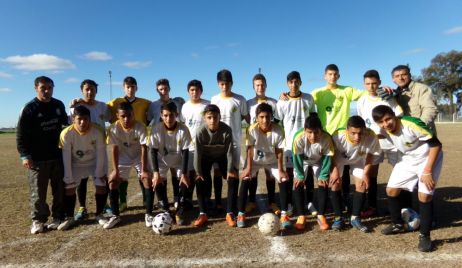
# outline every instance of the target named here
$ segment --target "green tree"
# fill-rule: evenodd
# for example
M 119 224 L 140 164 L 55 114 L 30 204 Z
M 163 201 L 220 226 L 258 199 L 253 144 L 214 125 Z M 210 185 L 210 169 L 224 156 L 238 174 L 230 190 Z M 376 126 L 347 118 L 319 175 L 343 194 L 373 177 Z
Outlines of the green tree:
M 438 99 L 443 99 L 448 101 L 449 107 L 449 111 L 451 114 L 455 112 L 454 105 L 454 94 L 457 97 L 458 111 L 460 107 L 460 101 L 462 93 L 462 51 L 457 51 L 453 50 L 446 53 L 441 53 L 435 56 L 431 61 L 430 66 L 422 70 L 422 76 L 421 80 L 433 89 Z

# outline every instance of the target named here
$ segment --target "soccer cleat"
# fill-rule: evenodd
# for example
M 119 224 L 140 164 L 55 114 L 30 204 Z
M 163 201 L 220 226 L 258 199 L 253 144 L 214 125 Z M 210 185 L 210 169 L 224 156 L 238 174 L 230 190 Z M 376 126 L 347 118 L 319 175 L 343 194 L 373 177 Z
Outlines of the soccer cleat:
M 281 228 L 284 229 L 290 229 L 292 226 L 292 224 L 291 224 L 289 216 L 286 214 L 283 215 L 282 214 L 280 220 L 281 224 Z
M 297 220 L 294 226 L 295 228 L 296 229 L 302 231 L 305 229 L 305 224 L 306 220 L 305 216 L 301 215 L 302 216 L 298 216 Z
M 335 219 L 331 227 L 333 231 L 334 230 L 336 231 L 340 231 L 342 230 L 344 226 L 344 222 L 343 219 L 339 218 L 341 219 Z
M 236 227 L 236 222 L 234 218 L 234 215 L 231 213 L 227 213 L 226 216 L 226 221 L 229 227 Z
M 194 223 L 194 227 L 199 227 L 204 225 L 208 220 L 208 218 L 206 214 L 200 214 L 198 218 L 196 219 Z
M 317 210 L 312 202 L 309 202 L 307 206 L 307 209 L 309 213 L 313 216 L 316 216 L 318 212 L 317 211 Z
M 88 218 L 88 214 L 86 208 L 84 207 L 79 207 L 78 211 L 77 212 L 74 217 L 75 222 L 76 221 L 80 221 L 84 219 Z
M 328 230 L 329 228 L 329 223 L 328 225 L 327 220 L 325 216 L 323 215 L 318 215 L 317 218 L 317 222 L 320 228 L 320 230 Z
M 108 221 L 108 219 L 103 215 L 105 214 L 100 214 L 95 217 L 95 218 L 99 225 L 104 226 L 104 223 L 105 225 Z
M 41 222 L 37 220 L 35 220 L 32 222 L 31 229 L 31 234 L 35 234 L 42 233 L 44 230 L 44 224 Z
M 62 231 L 70 229 L 71 227 L 75 225 L 76 222 L 75 221 L 73 217 L 67 217 L 57 228 L 57 229 Z
M 240 212 L 239 213 L 237 219 L 237 227 L 241 228 L 245 227 L 245 214 Z
M 152 226 L 152 223 L 154 218 L 153 216 L 149 214 L 145 214 L 145 226 L 149 228 L 153 227 Z
M 361 218 L 364 219 L 370 218 L 377 215 L 377 209 L 372 207 L 371 207 L 366 210 L 361 212 Z
M 422 252 L 430 252 L 432 249 L 432 243 L 431 239 L 429 235 L 420 234 L 419 237 L 418 250 Z
M 355 219 L 351 219 L 351 222 L 350 222 L 353 227 L 364 233 L 366 233 L 370 231 L 368 227 L 363 224 L 362 223 L 360 217 L 356 217 Z
M 107 204 L 106 204 L 103 211 L 105 212 L 103 212 L 106 217 L 111 217 L 113 215 L 113 211 L 111 207 Z
M 56 230 L 61 223 L 62 222 L 58 219 L 53 219 L 53 221 L 46 226 L 48 230 Z
M 391 224 L 383 229 L 382 229 L 381 233 L 384 235 L 390 235 L 397 234 L 403 232 L 404 232 L 404 228 L 403 224 Z
M 127 210 L 128 208 L 127 204 L 126 202 L 122 202 L 121 204 L 120 202 L 119 208 L 119 212 L 121 213 Z
M 276 203 L 271 203 L 269 207 L 270 211 L 271 211 L 275 214 L 279 216 L 281 213 L 280 209 L 279 208 Z
M 250 213 L 257 207 L 255 202 L 248 202 L 248 204 L 247 204 L 245 209 L 245 213 Z
M 119 216 L 114 215 L 114 216 L 111 217 L 108 221 L 108 222 L 103 225 L 103 228 L 106 229 L 110 229 L 117 225 L 120 221 L 121 221 Z

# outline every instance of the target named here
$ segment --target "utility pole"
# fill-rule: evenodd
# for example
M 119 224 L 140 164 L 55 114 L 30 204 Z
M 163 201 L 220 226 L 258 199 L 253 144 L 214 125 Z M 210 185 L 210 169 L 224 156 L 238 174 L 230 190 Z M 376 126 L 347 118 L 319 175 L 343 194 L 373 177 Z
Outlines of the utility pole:
M 112 72 L 113 71 L 109 70 L 109 74 L 110 86 L 110 100 L 112 100 Z
M 261 67 L 258 68 L 258 73 L 261 74 Z

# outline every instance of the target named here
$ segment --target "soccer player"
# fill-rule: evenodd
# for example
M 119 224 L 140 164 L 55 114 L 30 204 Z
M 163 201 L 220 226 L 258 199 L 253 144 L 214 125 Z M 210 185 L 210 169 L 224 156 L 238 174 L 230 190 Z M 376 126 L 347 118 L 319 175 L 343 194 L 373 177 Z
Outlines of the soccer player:
M 97 125 L 91 123 L 91 114 L 89 109 L 81 105 L 73 109 L 73 114 L 72 116 L 73 124 L 66 128 L 61 133 L 59 146 L 62 150 L 62 155 L 64 166 L 64 175 L 65 193 L 64 200 L 66 219 L 58 226 L 58 230 L 67 230 L 75 224 L 74 215 L 74 209 L 76 201 L 76 189 L 83 178 L 93 177 L 95 188 L 96 212 L 96 219 L 101 226 L 108 222 L 103 216 L 103 212 L 107 197 L 106 185 L 107 177 L 107 166 L 104 162 L 107 160 L 104 130 Z
M 305 217 L 303 213 L 303 188 L 308 167 L 312 167 L 313 171 L 313 177 L 317 179 L 318 185 L 317 194 L 318 206 L 317 221 L 321 230 L 325 230 L 329 229 L 325 214 L 328 192 L 328 188 L 331 187 L 333 191 L 340 191 L 339 183 L 330 185 L 329 181 L 329 177 L 332 165 L 334 153 L 334 146 L 330 135 L 324 131 L 320 120 L 316 113 L 312 113 L 305 119 L 304 128 L 297 131 L 294 137 L 293 146 L 294 170 L 295 175 L 294 184 L 295 188 L 294 192 L 295 206 L 298 217 L 295 228 L 299 230 L 304 230 L 305 226 Z
M 71 101 L 69 117 L 70 119 L 70 123 L 72 123 L 72 118 L 74 111 L 75 107 L 82 106 L 86 107 L 90 111 L 91 123 L 98 125 L 101 129 L 105 130 L 105 123 L 111 121 L 111 112 L 108 107 L 106 103 L 95 100 L 96 95 L 98 90 L 98 85 L 95 81 L 88 79 L 82 81 L 80 87 L 83 97 L 74 99 Z M 88 217 L 86 206 L 86 202 L 87 186 L 88 178 L 81 178 L 80 182 L 77 188 L 77 195 L 80 207 L 75 215 L 75 220 L 81 220 Z M 107 158 L 105 161 L 106 169 L 107 171 Z
M 232 73 L 228 70 L 224 69 L 217 72 L 217 82 L 220 90 L 220 94 L 213 96 L 211 100 L 211 104 L 214 104 L 220 107 L 220 112 L 221 120 L 229 126 L 230 126 L 233 132 L 233 163 L 238 171 L 239 167 L 241 153 L 240 149 L 242 132 L 242 120 L 245 119 L 249 124 L 249 116 L 246 101 L 244 97 L 232 91 L 233 82 Z M 213 181 L 215 194 L 215 208 L 221 209 L 222 174 L 219 174 L 219 169 L 215 168 Z M 239 181 L 236 182 L 230 184 L 234 187 L 237 187 L 232 191 L 236 193 L 236 201 Z M 234 222 L 235 226 L 234 214 L 228 214 L 226 219 L 234 219 L 230 223 Z M 228 200 L 234 200 L 235 198 L 228 196 Z M 230 180 L 234 180 L 236 178 L 228 178 L 228 185 Z M 228 206 L 228 212 L 230 212 L 230 208 Z
M 144 124 L 135 120 L 135 114 L 132 105 L 128 102 L 121 102 L 117 108 L 117 115 L 118 120 L 111 125 L 108 130 L 107 144 L 111 146 L 113 169 L 108 179 L 110 191 L 110 203 L 114 214 L 107 223 L 103 225 L 103 228 L 108 229 L 112 228 L 120 222 L 119 195 L 119 190 L 123 183 L 128 181 L 131 169 L 133 168 L 137 171 L 137 176 L 143 185 L 143 191 L 145 192 L 146 200 L 145 204 L 146 210 L 145 220 L 147 228 L 151 226 L 153 217 L 148 213 L 152 212 L 153 202 L 153 191 L 148 182 L 151 177 L 149 165 L 147 161 L 147 148 L 146 144 L 147 140 L 146 132 L 146 128 Z
M 315 111 L 315 104 L 312 96 L 307 93 L 303 93 L 300 89 L 302 82 L 300 73 L 296 71 L 292 71 L 287 76 L 287 84 L 289 91 L 287 95 L 287 99 L 280 99 L 277 103 L 277 111 L 275 114 L 276 118 L 281 121 L 284 128 L 286 140 L 285 142 L 284 157 L 285 165 L 289 178 L 289 182 L 292 186 L 294 177 L 293 164 L 293 159 L 292 144 L 295 133 L 304 126 L 305 119 L 309 116 L 310 113 Z M 311 201 L 312 197 L 313 182 L 307 183 L 306 182 L 308 198 L 307 196 L 309 211 L 314 214 L 315 209 Z M 290 205 L 292 202 L 292 187 L 289 187 L 288 191 L 288 201 Z M 311 184 L 311 188 L 307 186 Z
M 46 201 L 48 186 L 48 182 L 50 182 L 53 197 L 52 201 L 51 214 L 53 221 L 48 225 L 48 229 L 56 229 L 64 218 L 63 201 L 63 171 L 62 154 L 61 150 L 58 146 L 59 140 L 59 136 L 63 126 L 67 125 L 68 120 L 64 105 L 61 101 L 52 97 L 54 86 L 53 80 L 45 76 L 40 76 L 35 79 L 34 86 L 36 93 L 36 97 L 25 105 L 20 114 L 17 126 L 16 138 L 18 151 L 22 161 L 22 166 L 27 169 L 30 192 L 30 199 L 32 210 L 31 215 L 32 221 L 31 230 L 31 234 L 36 234 L 44 231 L 44 225 L 50 215 L 49 207 Z
M 234 185 L 238 183 L 237 170 L 236 166 L 233 162 L 233 136 L 231 128 L 220 119 L 220 110 L 217 105 L 210 104 L 205 107 L 204 112 L 204 118 L 205 124 L 196 131 L 195 144 L 196 148 L 194 158 L 194 167 L 196 171 L 196 189 L 200 213 L 193 225 L 197 227 L 202 226 L 208 221 L 208 208 L 207 199 L 211 190 L 211 170 L 214 163 L 218 164 L 221 174 L 227 174 L 228 184 L 228 211 L 232 211 L 235 201 L 230 198 L 236 198 L 238 186 Z M 230 226 L 234 227 L 236 224 L 230 214 L 227 214 L 226 220 Z
M 256 74 L 253 78 L 253 87 L 255 91 L 256 96 L 253 98 L 247 101 L 247 105 L 249 112 L 250 120 L 250 124 L 256 123 L 257 117 L 255 113 L 258 105 L 262 103 L 266 103 L 270 105 L 272 109 L 273 113 L 276 111 L 276 107 L 277 101 L 274 99 L 266 96 L 266 91 L 267 85 L 265 76 L 262 74 Z M 271 175 L 268 169 L 264 169 L 265 174 L 267 179 L 266 182 L 268 194 L 268 201 L 269 205 L 275 213 L 280 212 L 275 202 L 275 181 Z M 256 179 L 258 176 L 258 170 L 257 175 L 251 179 L 249 187 L 249 201 L 246 207 L 246 212 L 249 213 L 256 208 L 256 193 L 258 185 L 258 180 Z M 274 121 L 274 114 L 270 117 L 272 117 Z
M 151 101 L 141 98 L 136 97 L 136 93 L 138 89 L 137 83 L 136 79 L 128 75 L 123 82 L 123 88 L 125 93 L 125 97 L 117 98 L 109 102 L 108 101 L 108 106 L 111 111 L 112 115 L 111 122 L 114 122 L 118 120 L 117 115 L 118 109 L 118 105 L 122 102 L 126 102 L 130 103 L 133 109 L 134 116 L 135 120 L 143 124 L 147 125 L 147 114 Z M 126 181 L 122 181 L 119 188 L 120 194 L 120 211 L 122 212 L 127 209 L 127 196 L 128 180 Z M 143 195 L 143 204 L 145 200 L 145 194 L 144 187 L 141 181 L 139 181 L 140 188 Z
M 368 208 L 360 214 L 364 218 L 371 217 L 377 213 L 377 178 L 379 167 L 379 163 L 383 161 L 385 153 L 390 164 L 394 165 L 397 156 L 396 153 L 397 149 L 388 141 L 384 137 L 380 135 L 380 127 L 375 122 L 372 117 L 372 110 L 379 105 L 386 105 L 392 108 L 397 116 L 402 116 L 403 112 L 402 108 L 398 105 L 394 99 L 384 100 L 378 96 L 377 92 L 381 84 L 379 73 L 375 70 L 367 70 L 364 75 L 364 86 L 367 92 L 367 94 L 360 97 L 357 103 L 357 114 L 364 119 L 367 127 L 374 131 L 379 139 L 380 146 L 382 150 L 382 155 L 378 158 L 374 158 L 374 162 L 370 170 L 369 187 L 367 193 Z
M 290 187 L 287 174 L 284 169 L 283 164 L 284 132 L 280 126 L 272 121 L 273 109 L 268 103 L 262 103 L 257 106 L 255 113 L 257 122 L 248 127 L 246 140 L 247 152 L 247 160 L 246 165 L 240 176 L 241 180 L 241 184 L 239 192 L 237 227 L 245 227 L 245 208 L 247 200 L 248 191 L 251 184 L 251 180 L 257 180 L 258 171 L 262 168 L 271 170 L 272 180 L 278 181 L 280 189 L 281 207 L 281 226 L 285 229 L 290 227 L 290 221 L 287 212 L 287 188 Z
M 189 148 L 188 175 L 190 183 L 189 190 L 185 199 L 185 206 L 192 206 L 192 197 L 194 189 L 196 173 L 195 174 L 194 165 L 195 139 L 197 130 L 204 124 L 204 117 L 203 112 L 205 108 L 210 102 L 201 98 L 203 91 L 203 87 L 201 81 L 197 80 L 190 80 L 187 86 L 187 89 L 190 99 L 183 105 L 181 110 L 180 121 L 184 123 L 188 128 L 190 132 L 191 136 L 191 144 Z
M 428 252 L 432 250 L 432 242 L 430 236 L 432 221 L 433 207 L 432 203 L 434 191 L 441 171 L 443 158 L 442 145 L 441 143 L 424 122 L 417 118 L 405 116 L 401 119 L 396 117 L 392 109 L 387 106 L 381 105 L 374 108 L 372 112 L 373 119 L 382 128 L 382 134 L 390 140 L 402 154 L 399 161 L 394 167 L 389 179 L 386 190 L 388 198 L 388 204 L 392 223 L 381 231 L 384 235 L 396 234 L 404 231 L 403 221 L 401 217 L 401 211 L 399 195 L 402 190 L 412 192 L 417 186 L 418 190 L 419 210 L 421 217 L 420 231 L 418 249 L 423 252 Z
M 189 130 L 185 125 L 177 121 L 177 108 L 174 102 L 169 102 L 161 105 L 161 117 L 162 121 L 158 123 L 153 127 L 149 138 L 149 142 L 151 150 L 153 172 L 152 183 L 160 201 L 161 200 L 165 211 L 169 210 L 167 194 L 167 173 L 169 169 L 172 171 L 172 177 L 180 178 L 179 182 L 172 179 L 172 185 L 180 188 L 177 196 L 179 204 L 176 208 L 176 223 L 183 226 L 184 218 L 183 220 L 184 198 L 190 185 L 188 176 L 188 164 L 189 148 L 191 141 Z
M 369 186 L 370 171 L 374 158 L 379 156 L 381 152 L 378 140 L 374 132 L 366 127 L 365 122 L 360 116 L 353 116 L 348 120 L 346 129 L 340 129 L 333 133 L 332 138 L 335 147 L 334 166 L 330 178 L 330 184 L 342 184 L 341 176 L 345 165 L 349 165 L 355 184 L 355 192 L 353 198 L 352 211 L 350 221 L 351 225 L 362 232 L 369 232 L 369 228 L 361 222 L 360 212 L 365 199 L 365 193 Z M 342 217 L 340 194 L 339 189 L 332 189 L 331 196 L 335 217 L 332 226 L 332 230 L 339 230 L 343 229 L 344 223 Z

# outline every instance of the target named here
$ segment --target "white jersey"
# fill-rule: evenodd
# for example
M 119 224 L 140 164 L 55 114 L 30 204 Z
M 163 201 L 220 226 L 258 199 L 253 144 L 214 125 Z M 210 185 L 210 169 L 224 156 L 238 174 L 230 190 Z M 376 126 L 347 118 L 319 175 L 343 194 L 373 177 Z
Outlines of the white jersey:
M 292 150 L 294 155 L 303 155 L 303 163 L 311 166 L 316 165 L 321 166 L 321 161 L 324 156 L 334 156 L 334 147 L 331 136 L 326 132 L 322 132 L 319 140 L 317 143 L 311 144 L 305 136 L 304 133 L 304 127 L 298 131 L 294 137 L 293 146 Z
M 120 122 L 116 121 L 109 127 L 108 132 L 107 143 L 110 145 L 114 145 L 118 146 L 119 160 L 119 165 L 135 165 L 141 162 L 141 145 L 147 145 L 147 131 L 145 125 L 141 123 L 136 121 L 134 125 L 131 129 L 124 129 Z
M 359 144 L 355 144 L 349 139 L 348 134 L 346 129 L 340 129 L 333 133 L 332 138 L 334 144 L 335 150 L 335 161 L 345 164 L 354 164 L 366 159 L 367 155 L 370 154 L 378 157 L 381 153 L 381 151 L 379 143 L 375 133 L 371 130 L 367 128 Z
M 247 101 L 247 107 L 249 112 L 250 118 L 250 124 L 256 123 L 256 109 L 260 103 L 265 103 L 269 104 L 272 108 L 273 114 L 272 113 L 273 119 L 276 112 L 277 101 L 274 99 L 269 97 L 265 97 L 265 99 L 260 99 L 256 97 Z
M 189 129 L 192 140 L 189 150 L 191 152 L 195 151 L 195 140 L 196 132 L 204 123 L 203 112 L 205 108 L 210 102 L 206 100 L 202 100 L 198 103 L 193 103 L 190 101 L 188 101 L 183 105 L 180 116 L 180 121 L 184 123 Z
M 149 146 L 155 149 L 158 149 L 158 161 L 162 161 L 165 166 L 170 167 L 176 168 L 181 167 L 182 161 L 182 151 L 188 149 L 190 145 L 191 141 L 191 137 L 188 129 L 182 122 L 177 122 L 176 128 L 172 130 L 167 130 L 163 122 L 160 122 L 153 127 L 148 139 Z
M 247 105 L 246 101 L 244 97 L 233 92 L 231 97 L 224 97 L 220 94 L 213 96 L 210 103 L 218 106 L 220 110 L 221 120 L 223 122 L 230 126 L 232 130 L 233 142 L 233 146 L 239 147 L 241 143 L 241 138 L 242 118 L 248 114 Z
M 112 116 L 111 112 L 106 104 L 106 103 L 94 100 L 96 101 L 93 105 L 89 105 L 84 103 L 80 103 L 75 107 L 79 106 L 83 106 L 89 109 L 90 110 L 90 114 L 91 122 L 98 125 L 99 126 L 104 129 L 105 127 L 105 122 L 109 122 L 111 120 L 111 116 Z M 69 114 L 70 120 L 69 122 L 72 123 L 72 117 L 74 110 L 75 106 L 74 108 L 70 108 L 70 110 Z
M 285 149 L 291 151 L 292 149 L 292 144 L 295 133 L 300 129 L 304 127 L 305 120 L 311 112 L 315 112 L 315 104 L 312 96 L 306 93 L 302 93 L 301 96 L 295 98 L 288 96 L 288 100 L 279 100 L 277 103 L 277 111 L 275 117 L 281 121 L 284 127 L 285 135 L 286 136 Z
M 147 122 L 148 120 L 150 126 L 154 126 L 161 121 L 161 105 L 165 102 L 163 102 L 159 99 L 157 100 L 152 102 L 149 107 L 148 109 L 147 116 Z M 182 103 L 180 103 L 179 98 L 170 98 L 169 101 L 174 102 L 177 108 L 177 110 L 178 116 L 181 113 Z
M 71 181 L 74 179 L 82 179 L 80 178 L 74 178 L 73 169 L 77 168 L 84 169 L 88 168 L 86 173 L 91 174 L 96 178 L 102 177 L 107 174 L 105 169 L 106 149 L 106 145 L 104 141 L 104 134 L 103 130 L 93 123 L 87 133 L 81 133 L 71 125 L 65 128 L 61 133 L 59 146 L 62 150 L 64 169 L 64 177 L 65 181 Z
M 366 127 L 371 129 L 377 134 L 380 132 L 380 128 L 375 122 L 372 117 L 372 110 L 376 107 L 380 105 L 384 105 L 390 107 L 392 109 L 396 116 L 400 117 L 403 115 L 403 111 L 401 107 L 397 103 L 394 99 L 387 100 L 382 100 L 380 97 L 376 96 L 367 95 L 363 95 L 357 102 L 357 114 L 363 118 L 366 124 Z
M 284 149 L 284 132 L 282 128 L 278 125 L 276 123 L 272 123 L 271 128 L 271 132 L 263 133 L 258 126 L 258 122 L 249 126 L 246 137 L 246 146 L 253 146 L 253 163 L 260 165 L 268 165 L 277 164 L 277 157 L 275 153 L 275 149 Z

